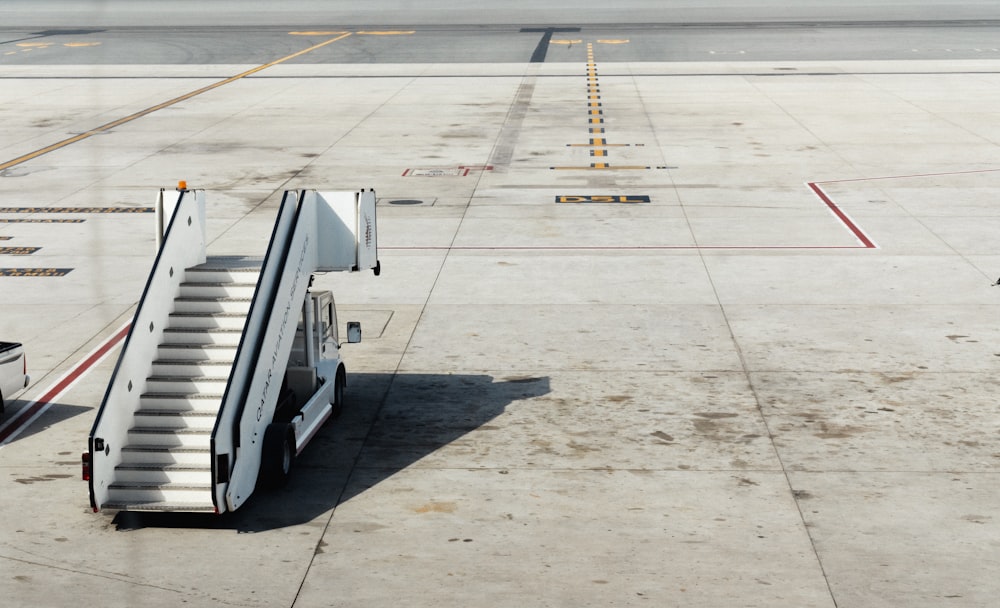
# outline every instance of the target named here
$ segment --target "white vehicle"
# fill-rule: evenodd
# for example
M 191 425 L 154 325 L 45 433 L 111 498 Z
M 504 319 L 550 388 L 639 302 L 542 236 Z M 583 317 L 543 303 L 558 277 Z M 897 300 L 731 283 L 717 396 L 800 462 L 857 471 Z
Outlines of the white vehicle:
M 157 201 L 159 251 L 83 456 L 83 476 L 89 483 L 92 509 L 206 512 L 221 513 L 239 508 L 259 485 L 275 486 L 283 484 L 296 457 L 324 423 L 342 407 L 347 374 L 341 356 L 335 307 L 331 292 L 309 290 L 314 272 L 374 270 L 378 274 L 374 192 L 286 191 L 264 258 L 211 257 L 206 254 L 204 191 L 187 190 L 183 183 L 174 202 L 162 190 Z M 348 323 L 348 342 L 361 341 L 360 324 Z
M 14 342 L 0 342 L 0 415 L 4 412 L 6 403 L 16 394 L 28 386 L 30 378 L 27 374 L 26 359 L 22 344 Z

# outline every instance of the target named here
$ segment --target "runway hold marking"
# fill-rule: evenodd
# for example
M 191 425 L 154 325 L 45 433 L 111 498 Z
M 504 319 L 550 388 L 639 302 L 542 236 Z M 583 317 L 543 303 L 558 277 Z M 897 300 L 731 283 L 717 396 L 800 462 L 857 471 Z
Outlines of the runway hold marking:
M 263 65 L 254 68 L 140 111 L 63 140 L 0 164 L 0 171 L 13 167 L 99 134 L 105 133 L 115 128 L 215 89 L 242 79 L 261 71 L 301 56 L 350 36 L 352 32 L 343 32 L 330 39 Z
M 0 255 L 16 255 L 21 256 L 32 255 L 42 248 L 39 247 L 0 247 Z
M 12 240 L 13 237 L 9 236 L 0 236 L 0 241 L 5 241 Z
M 65 276 L 71 272 L 74 268 L 0 268 L 0 277 L 61 277 Z
M 110 353 L 126 336 L 131 324 L 126 324 L 110 337 L 103 342 L 46 390 L 40 398 L 28 404 L 9 420 L 0 427 L 0 448 L 9 443 L 26 429 L 46 411 L 50 408 L 52 404 L 71 388 L 93 368 L 107 357 Z

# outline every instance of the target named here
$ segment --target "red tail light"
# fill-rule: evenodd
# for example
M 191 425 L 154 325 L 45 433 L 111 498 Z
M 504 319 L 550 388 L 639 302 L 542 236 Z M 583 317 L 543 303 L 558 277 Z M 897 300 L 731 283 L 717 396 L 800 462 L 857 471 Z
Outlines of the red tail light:
M 83 481 L 90 481 L 91 477 L 91 454 L 88 452 L 82 454 L 82 477 Z

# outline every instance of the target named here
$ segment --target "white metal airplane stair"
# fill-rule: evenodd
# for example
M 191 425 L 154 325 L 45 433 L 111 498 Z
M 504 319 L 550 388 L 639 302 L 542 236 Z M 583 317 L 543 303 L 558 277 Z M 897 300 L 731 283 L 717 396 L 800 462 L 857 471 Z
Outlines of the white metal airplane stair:
M 378 267 L 374 230 L 375 197 L 372 191 L 357 193 L 286 192 L 265 254 L 260 258 L 206 256 L 204 192 L 180 189 L 175 202 L 161 190 L 157 203 L 162 218 L 158 254 L 90 435 L 85 464 L 93 509 L 216 512 L 236 510 L 253 492 L 261 462 L 262 440 L 277 406 L 281 384 L 312 274 L 318 271 L 350 271 Z

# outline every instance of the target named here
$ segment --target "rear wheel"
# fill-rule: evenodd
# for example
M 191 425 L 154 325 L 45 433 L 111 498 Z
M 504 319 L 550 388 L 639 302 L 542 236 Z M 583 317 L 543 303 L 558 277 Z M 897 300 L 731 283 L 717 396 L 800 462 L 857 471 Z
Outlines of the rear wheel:
M 266 488 L 271 489 L 283 487 L 287 482 L 295 460 L 296 452 L 294 429 L 291 424 L 273 423 L 267 427 L 264 436 L 262 448 L 262 459 L 260 471 L 260 482 Z

